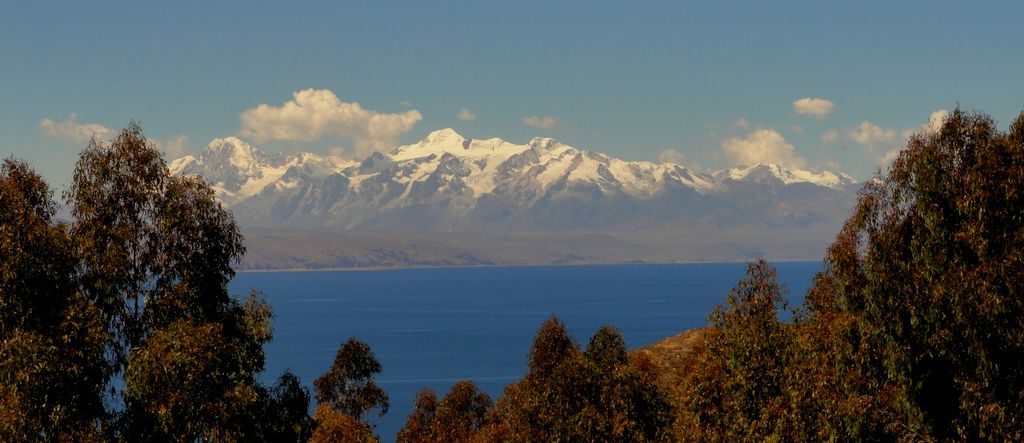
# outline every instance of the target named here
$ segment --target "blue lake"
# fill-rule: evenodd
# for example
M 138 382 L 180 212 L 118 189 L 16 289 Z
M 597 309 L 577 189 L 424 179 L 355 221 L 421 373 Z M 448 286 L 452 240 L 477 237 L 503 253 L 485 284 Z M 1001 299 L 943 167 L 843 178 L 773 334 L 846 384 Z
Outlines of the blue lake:
M 526 370 L 527 353 L 537 328 L 547 318 L 556 313 L 583 346 L 600 326 L 608 323 L 619 328 L 631 348 L 641 347 L 690 328 L 706 325 L 708 312 L 716 305 L 724 303 L 727 293 L 744 274 L 745 264 L 688 264 L 680 265 L 609 265 L 412 269 L 407 270 L 241 273 L 231 283 L 232 292 L 244 295 L 251 287 L 263 291 L 274 310 L 275 339 L 267 346 L 266 382 L 270 383 L 287 368 L 297 374 L 307 386 L 330 367 L 339 345 L 352 336 L 369 344 L 384 368 L 377 382 L 390 393 L 391 411 L 375 422 L 384 441 L 392 441 L 411 410 L 413 398 L 422 387 L 432 388 L 441 396 L 458 380 L 472 379 L 496 400 L 506 385 L 520 378 Z M 821 264 L 817 262 L 776 263 L 780 281 L 790 289 L 790 305 L 798 305 Z

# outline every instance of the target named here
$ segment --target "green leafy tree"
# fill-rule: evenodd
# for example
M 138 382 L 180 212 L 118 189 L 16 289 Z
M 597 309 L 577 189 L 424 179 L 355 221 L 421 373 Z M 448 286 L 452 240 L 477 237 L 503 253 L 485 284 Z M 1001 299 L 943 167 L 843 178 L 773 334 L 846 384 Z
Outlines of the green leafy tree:
M 583 364 L 579 346 L 559 319 L 553 316 L 541 325 L 531 347 L 528 360 L 528 372 L 520 382 L 507 388 L 495 406 L 492 421 L 492 428 L 485 432 L 493 439 L 519 441 L 544 441 L 582 439 L 579 423 L 572 423 L 571 418 L 583 409 L 587 395 L 584 391 L 588 375 Z
M 468 441 L 485 423 L 485 418 L 493 403 L 490 397 L 485 393 L 479 390 L 473 381 L 460 381 L 453 386 L 437 406 L 434 429 L 437 441 L 444 442 L 453 442 Z
M 335 413 L 349 416 L 372 431 L 373 427 L 367 416 L 372 410 L 378 410 L 378 416 L 384 416 L 389 408 L 389 399 L 385 391 L 375 383 L 374 377 L 382 371 L 382 367 L 369 346 L 361 341 L 351 338 L 340 346 L 331 368 L 314 382 L 317 401 L 320 406 L 317 415 L 327 418 L 330 422 L 345 425 L 344 429 L 356 429 L 348 425 L 350 420 L 335 417 Z M 330 409 L 320 413 L 321 408 Z M 318 429 L 322 424 L 317 420 Z
M 340 412 L 328 405 L 324 404 L 318 406 L 314 414 L 315 427 L 310 440 L 311 443 L 379 443 L 380 439 L 374 434 L 372 426 L 351 415 Z
M 591 386 L 586 390 L 592 395 L 583 414 L 587 419 L 582 421 L 590 428 L 585 432 L 593 438 L 605 441 L 663 441 L 668 439 L 674 417 L 669 399 L 657 386 L 657 373 L 645 354 L 630 356 L 621 333 L 614 327 L 606 325 L 601 327 L 591 339 L 583 354 L 590 376 Z
M 106 338 L 105 348 L 111 376 L 124 379 L 120 400 L 110 401 L 116 421 L 109 435 L 132 440 L 249 439 L 259 437 L 263 427 L 254 422 L 266 412 L 268 392 L 255 379 L 264 366 L 263 345 L 271 339 L 271 310 L 257 293 L 242 301 L 228 294 L 228 283 L 235 274 L 231 266 L 245 253 L 241 233 L 231 214 L 216 201 L 213 190 L 199 178 L 171 176 L 160 154 L 134 121 L 107 144 L 94 139 L 81 154 L 65 197 L 75 218 L 69 230 L 78 266 L 77 282 L 87 302 L 98 311 Z
M 698 356 L 692 372 L 685 381 L 677 437 L 682 440 L 749 441 L 772 439 L 789 440 L 791 430 L 779 428 L 786 424 L 787 398 L 787 369 L 792 361 L 796 342 L 789 327 L 778 320 L 778 312 L 785 308 L 784 289 L 778 285 L 774 268 L 762 259 L 748 265 L 746 275 L 729 294 L 726 307 L 716 307 L 710 315 L 710 329 L 706 336 L 706 349 Z
M 584 352 L 584 357 L 595 366 L 595 369 L 610 372 L 625 365 L 629 361 L 629 357 L 624 338 L 618 330 L 612 326 L 606 325 L 600 328 L 591 339 Z
M 256 417 L 263 388 L 255 381 L 255 375 L 263 369 L 262 351 L 254 354 L 249 342 L 237 337 L 259 337 L 263 342 L 270 339 L 269 309 L 261 298 L 254 292 L 240 308 L 244 313 L 237 318 L 253 323 L 231 324 L 183 320 L 157 330 L 131 352 L 125 375 L 125 397 L 124 436 L 130 440 L 170 440 L 191 441 L 197 439 L 240 440 L 253 432 Z
M 285 442 L 307 442 L 311 437 L 314 423 L 308 412 L 311 398 L 309 391 L 301 383 L 298 377 L 287 370 L 266 393 L 259 426 L 263 428 L 259 434 L 264 441 Z
M 493 404 L 489 396 L 478 389 L 473 381 L 460 381 L 454 385 L 439 403 L 433 391 L 425 389 L 418 394 L 414 404 L 414 409 L 405 425 L 398 434 L 397 441 L 405 443 L 470 442 L 479 437 L 476 433 L 484 426 L 487 414 Z
M 430 389 L 422 389 L 417 395 L 414 401 L 414 407 L 402 429 L 399 432 L 396 439 L 398 443 L 434 443 L 437 439 L 434 431 L 435 419 L 437 413 L 438 401 L 436 393 Z
M 227 284 L 234 275 L 231 265 L 242 257 L 244 250 L 241 234 L 232 216 L 216 201 L 212 190 L 198 178 L 172 177 L 160 153 L 143 134 L 139 125 L 133 122 L 108 144 L 93 139 L 82 153 L 74 172 L 72 183 L 65 195 L 75 220 L 71 228 L 83 266 L 81 281 L 86 295 L 100 310 L 106 319 L 111 340 L 109 347 L 114 367 L 121 371 L 127 362 L 130 352 L 156 330 L 182 320 L 205 322 L 235 322 L 230 316 L 239 313 L 227 291 Z
M 580 352 L 579 347 L 560 320 L 553 316 L 540 327 L 530 352 L 529 371 L 520 382 L 507 387 L 489 415 L 487 422 L 477 434 L 480 440 L 496 441 L 668 441 L 672 415 L 669 400 L 656 386 L 653 366 L 645 363 L 641 356 L 635 361 L 628 356 L 621 335 L 612 327 L 603 327 L 592 339 L 585 352 Z
M 0 168 L 0 441 L 158 440 L 163 441 L 228 440 L 306 440 L 313 424 L 307 413 L 309 396 L 291 374 L 268 391 L 255 380 L 264 365 L 263 345 L 271 339 L 271 310 L 256 292 L 244 301 L 228 295 L 227 284 L 234 274 L 231 266 L 244 252 L 241 234 L 230 213 L 217 202 L 211 188 L 198 178 L 172 177 L 159 153 L 134 122 L 107 144 L 92 139 L 76 166 L 73 181 L 65 195 L 75 221 L 69 226 L 52 221 L 57 207 L 47 184 L 24 163 L 7 159 Z M 105 397 L 107 387 L 120 386 L 120 398 Z
M 7 158 L 0 166 L 0 441 L 23 441 L 95 440 L 99 437 L 100 425 L 105 416 L 102 393 L 108 371 L 103 358 L 105 338 L 103 324 L 99 314 L 78 291 L 73 246 L 65 226 L 52 221 L 56 206 L 46 182 L 23 162 Z
M 0 166 L 0 229 L 2 253 L 0 257 L 0 286 L 3 296 L 0 300 L 0 334 L 9 334 L 19 329 L 48 333 L 56 330 L 77 289 L 75 279 L 76 269 L 71 240 L 64 225 L 54 224 L 53 217 L 57 208 L 48 185 L 26 163 L 7 158 Z
M 912 136 L 885 176 L 877 177 L 863 189 L 854 213 L 830 250 L 826 269 L 808 299 L 809 319 L 825 322 L 835 318 L 848 320 L 848 341 L 854 350 L 869 342 L 872 354 L 852 353 L 862 385 L 873 391 L 893 431 L 906 438 L 1017 440 L 1024 438 L 1024 329 L 1024 299 L 1020 295 L 1024 271 L 1024 113 L 1011 124 L 1008 132 L 999 132 L 990 116 L 956 109 L 937 131 L 926 131 Z
M 579 345 L 569 332 L 562 321 L 553 316 L 542 324 L 534 338 L 529 354 L 528 363 L 529 374 L 535 377 L 549 377 L 555 375 L 556 369 L 572 359 L 579 356 Z
M 864 276 L 858 269 L 856 248 L 850 248 L 858 241 L 856 232 L 847 228 L 852 224 L 849 220 L 835 242 L 827 251 L 824 271 L 815 276 L 812 287 L 806 295 L 804 308 L 798 311 L 793 326 L 797 349 L 787 371 L 789 403 L 787 409 L 788 428 L 794 435 L 799 429 L 804 440 L 827 440 L 890 441 L 905 439 L 915 440 L 927 437 L 910 429 L 906 424 L 914 421 L 899 404 L 905 395 L 900 385 L 889 382 L 889 376 L 881 358 L 879 337 L 868 333 L 857 314 L 837 304 L 836 294 L 859 290 L 865 283 Z

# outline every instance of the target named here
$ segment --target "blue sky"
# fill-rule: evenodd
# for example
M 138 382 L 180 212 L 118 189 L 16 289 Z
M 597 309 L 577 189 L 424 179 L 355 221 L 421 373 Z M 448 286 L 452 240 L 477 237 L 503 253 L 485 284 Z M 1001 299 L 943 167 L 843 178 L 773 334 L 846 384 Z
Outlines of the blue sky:
M 355 155 L 356 150 L 418 140 L 434 129 L 452 127 L 467 137 L 498 137 L 522 143 L 537 135 L 554 137 L 575 146 L 634 160 L 670 159 L 706 169 L 729 167 L 743 160 L 771 158 L 812 170 L 840 170 L 864 179 L 903 138 L 905 131 L 925 125 L 933 111 L 961 106 L 990 113 L 1004 128 L 1024 107 L 1023 3 L 909 2 L 491 2 L 222 2 L 12 2 L 0 7 L 0 154 L 27 158 L 59 187 L 67 183 L 85 129 L 122 127 L 131 119 L 140 120 L 146 133 L 174 152 L 197 152 L 213 138 L 239 134 L 264 150 L 334 152 Z M 275 136 L 271 130 L 294 122 L 278 108 L 308 88 L 337 97 L 339 108 L 358 102 L 365 116 L 420 115 L 367 140 L 359 119 L 299 129 L 300 136 Z M 799 114 L 793 103 L 800 98 L 819 98 L 833 103 L 830 112 L 819 106 Z M 272 108 L 245 128 L 240 116 L 263 103 Z M 465 107 L 476 120 L 457 118 Z

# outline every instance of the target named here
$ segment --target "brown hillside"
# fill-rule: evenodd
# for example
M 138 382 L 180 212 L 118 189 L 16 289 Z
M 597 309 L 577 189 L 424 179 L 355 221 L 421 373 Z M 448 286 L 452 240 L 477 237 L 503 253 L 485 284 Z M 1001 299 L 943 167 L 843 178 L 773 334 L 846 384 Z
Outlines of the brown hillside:
M 664 388 L 670 389 L 678 384 L 679 380 L 689 369 L 697 352 L 705 346 L 705 337 L 707 333 L 707 328 L 695 328 L 683 332 L 675 336 L 669 337 L 635 351 L 647 353 L 658 368 L 660 373 L 660 382 Z

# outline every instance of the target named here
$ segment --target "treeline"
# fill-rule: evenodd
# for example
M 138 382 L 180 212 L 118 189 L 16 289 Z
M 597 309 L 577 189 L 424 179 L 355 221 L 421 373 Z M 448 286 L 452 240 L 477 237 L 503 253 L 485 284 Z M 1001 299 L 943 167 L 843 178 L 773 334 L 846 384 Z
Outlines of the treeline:
M 870 180 L 826 256 L 824 269 L 788 323 L 778 317 L 788 308 L 772 267 L 763 260 L 754 262 L 721 307 L 714 309 L 697 353 L 669 372 L 644 352 L 627 352 L 622 335 L 605 326 L 582 348 L 554 316 L 540 327 L 528 356 L 529 372 L 494 401 L 469 381 L 460 382 L 441 398 L 429 389 L 421 392 L 397 440 L 404 442 L 496 441 L 615 441 L 1024 440 L 1024 113 L 1003 133 L 988 116 L 955 110 L 938 130 L 913 135 L 886 174 Z M 170 176 L 163 159 L 134 122 L 107 145 L 94 140 L 83 152 L 64 198 L 74 215 L 70 224 L 56 221 L 52 190 L 27 164 L 8 158 L 0 168 L 0 441 L 375 441 L 374 418 L 389 411 L 388 395 L 373 381 L 382 368 L 367 345 L 353 339 L 342 344 L 330 369 L 313 382 L 317 407 L 310 417 L 311 394 L 293 374 L 284 373 L 272 387 L 258 382 L 264 363 L 263 345 L 272 338 L 272 312 L 257 291 L 242 299 L 228 295 L 232 266 L 245 251 L 238 227 L 202 180 Z

